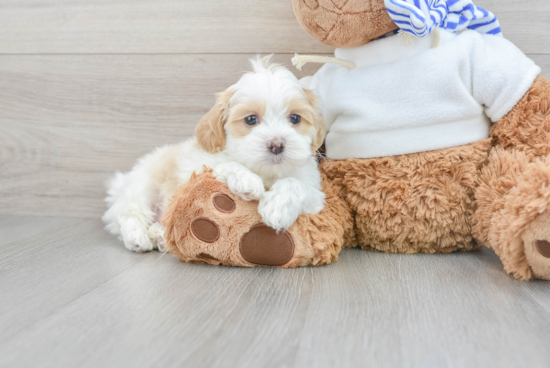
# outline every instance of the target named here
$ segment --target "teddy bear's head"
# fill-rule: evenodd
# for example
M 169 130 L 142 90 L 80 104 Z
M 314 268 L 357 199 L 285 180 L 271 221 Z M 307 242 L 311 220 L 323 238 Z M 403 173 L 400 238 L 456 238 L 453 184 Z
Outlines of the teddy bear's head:
M 357 47 L 399 28 L 390 17 L 383 0 L 292 0 L 295 14 L 302 27 L 316 39 L 326 45 L 334 47 Z

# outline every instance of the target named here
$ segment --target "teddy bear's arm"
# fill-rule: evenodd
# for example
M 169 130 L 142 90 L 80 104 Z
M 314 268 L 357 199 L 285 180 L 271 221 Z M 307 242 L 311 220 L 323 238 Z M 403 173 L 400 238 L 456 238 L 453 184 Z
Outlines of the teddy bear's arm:
M 550 81 L 540 76 L 539 76 L 528 91 L 515 107 L 505 116 L 496 123 L 491 129 L 490 135 L 493 140 L 493 145 L 502 147 L 508 150 L 513 149 L 523 152 L 532 157 L 550 155 Z

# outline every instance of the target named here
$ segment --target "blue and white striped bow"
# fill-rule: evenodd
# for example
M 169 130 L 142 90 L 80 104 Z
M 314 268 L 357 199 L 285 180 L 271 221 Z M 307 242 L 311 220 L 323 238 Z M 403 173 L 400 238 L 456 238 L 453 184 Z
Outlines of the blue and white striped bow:
M 466 28 L 477 31 L 481 33 L 502 36 L 502 32 L 498 20 L 494 14 L 482 8 L 475 6 L 471 0 L 385 0 L 385 4 L 390 16 L 397 25 L 404 31 L 412 34 L 418 37 L 424 37 L 430 33 L 436 27 L 440 27 L 452 31 L 457 32 Z

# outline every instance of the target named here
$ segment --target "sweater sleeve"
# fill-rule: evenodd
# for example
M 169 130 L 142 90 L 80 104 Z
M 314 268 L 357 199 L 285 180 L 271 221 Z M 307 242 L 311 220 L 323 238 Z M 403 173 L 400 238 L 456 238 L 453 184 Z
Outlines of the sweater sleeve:
M 471 61 L 472 83 L 473 95 L 477 102 L 485 107 L 485 112 L 492 122 L 496 122 L 509 113 L 527 92 L 541 71 L 539 67 L 516 47 L 513 43 L 503 38 L 490 35 L 481 35 L 477 34 L 474 38 L 474 45 L 472 49 Z

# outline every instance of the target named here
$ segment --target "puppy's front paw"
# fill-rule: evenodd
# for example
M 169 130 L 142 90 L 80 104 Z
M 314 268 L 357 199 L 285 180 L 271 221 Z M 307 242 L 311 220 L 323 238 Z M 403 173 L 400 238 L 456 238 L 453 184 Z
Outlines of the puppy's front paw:
M 263 182 L 261 178 L 242 165 L 235 163 L 228 163 L 226 164 L 218 165 L 214 171 L 214 177 L 218 180 L 227 184 L 230 190 L 245 201 L 258 200 L 264 195 L 265 190 Z
M 140 224 L 138 220 L 130 219 L 122 224 L 121 229 L 121 235 L 125 245 L 128 249 L 140 253 L 149 251 L 153 250 L 153 245 L 149 238 L 148 233 L 146 227 Z
M 258 211 L 262 218 L 265 224 L 278 231 L 288 229 L 304 211 L 304 205 L 307 200 L 307 189 L 301 181 L 295 178 L 290 177 L 278 181 L 272 186 L 271 190 L 265 193 L 259 204 Z
M 292 203 L 292 201 L 288 201 L 288 196 L 283 193 L 269 191 L 265 193 L 259 204 L 258 211 L 261 216 L 264 223 L 268 226 L 278 231 L 285 230 L 289 228 L 297 219 L 302 212 L 301 203 Z
M 318 214 L 324 208 L 325 204 L 325 197 L 326 199 L 325 193 L 319 190 L 311 189 L 311 191 L 308 195 L 306 200 L 303 206 L 303 211 L 308 214 Z
M 241 198 L 246 201 L 255 200 L 259 200 L 263 196 L 265 191 L 262 179 L 257 175 L 252 173 L 249 175 L 244 175 L 240 176 L 236 175 L 231 175 L 228 179 L 227 185 L 233 193 Z
M 166 251 L 164 247 L 166 242 L 164 235 L 165 230 L 164 228 L 160 223 L 156 222 L 151 225 L 148 230 L 148 235 L 153 245 L 158 251 L 162 252 Z

